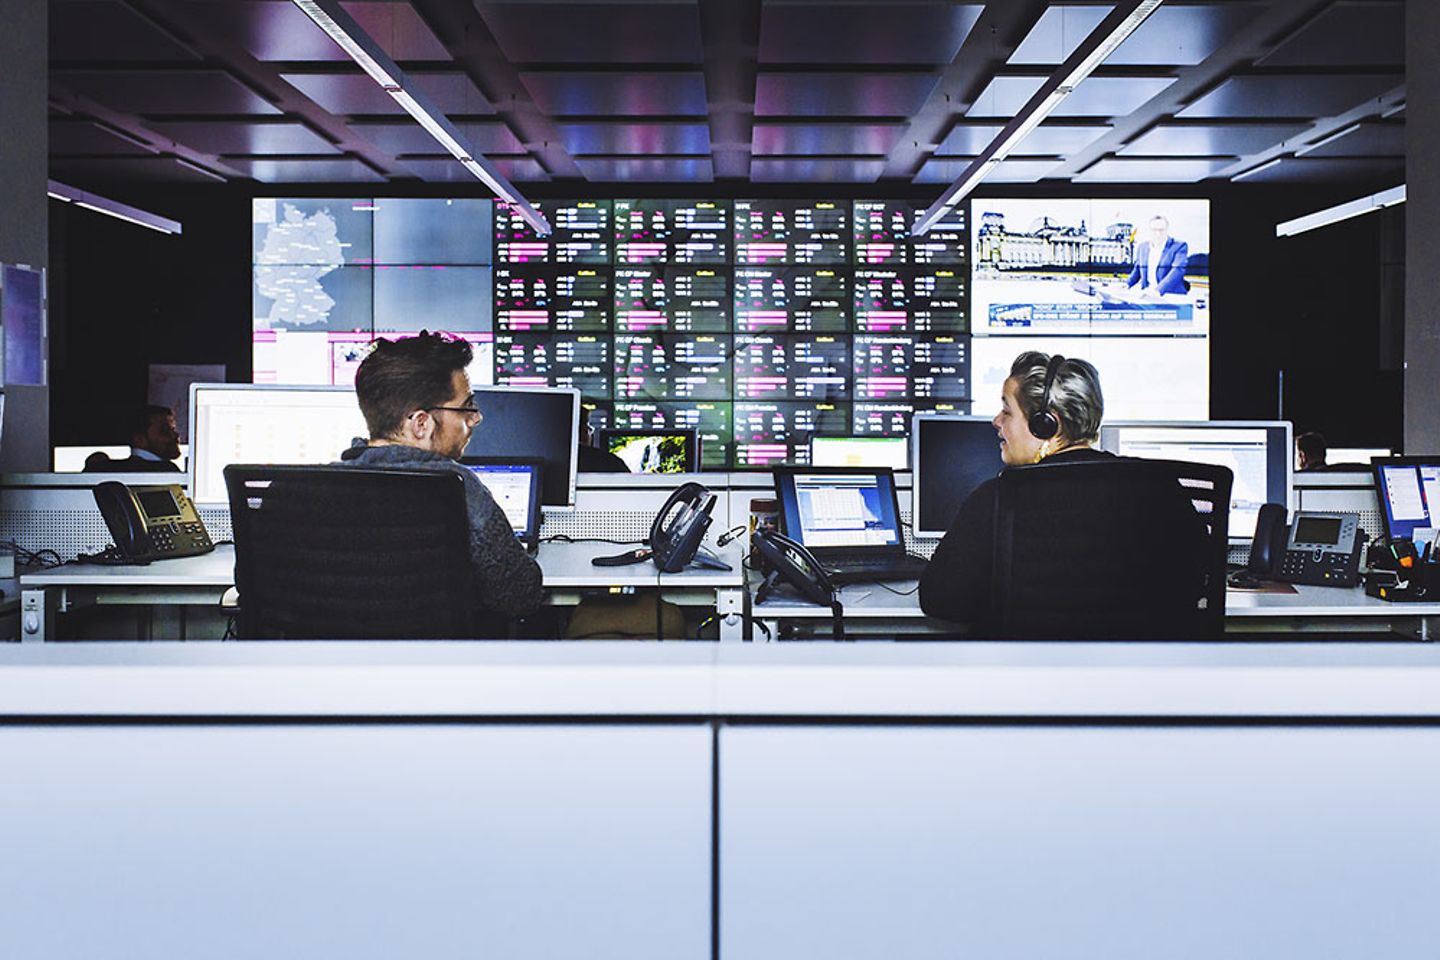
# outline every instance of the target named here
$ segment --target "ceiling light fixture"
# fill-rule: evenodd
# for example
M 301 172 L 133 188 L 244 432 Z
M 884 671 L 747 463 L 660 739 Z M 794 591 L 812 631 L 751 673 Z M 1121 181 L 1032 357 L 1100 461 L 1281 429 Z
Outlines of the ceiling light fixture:
M 403 72 L 341 6 L 338 0 L 291 0 L 295 5 L 332 39 L 379 85 L 447 151 L 499 198 L 514 205 L 521 216 L 540 236 L 548 236 L 552 231 L 547 221 L 520 193 L 489 160 L 468 145 L 462 133 L 429 98 L 426 94 L 407 79 Z
M 1119 4 L 1041 86 L 1025 105 L 997 136 L 921 216 L 911 230 L 913 236 L 922 235 L 943 219 L 950 210 L 974 189 L 1030 132 L 1047 118 L 1053 110 L 1157 9 L 1164 0 L 1128 0 Z
M 184 231 L 180 222 L 52 180 L 47 180 L 47 197 L 63 202 L 72 202 L 80 207 L 163 233 L 177 235 Z
M 1406 201 L 1406 185 L 1402 185 L 1277 224 L 1275 229 L 1278 237 L 1292 236 L 1401 203 Z

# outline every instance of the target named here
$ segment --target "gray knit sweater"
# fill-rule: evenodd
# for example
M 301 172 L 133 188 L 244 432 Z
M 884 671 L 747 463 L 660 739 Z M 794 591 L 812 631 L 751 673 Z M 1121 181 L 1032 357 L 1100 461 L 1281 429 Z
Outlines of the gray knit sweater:
M 378 469 L 395 468 L 433 470 L 460 474 L 464 480 L 470 529 L 471 560 L 477 577 L 477 604 L 481 609 L 509 617 L 525 616 L 535 611 L 543 600 L 542 574 L 539 566 L 520 545 L 508 520 L 489 492 L 474 473 L 447 457 L 421 449 L 400 445 L 369 446 L 359 441 L 341 454 L 341 464 Z

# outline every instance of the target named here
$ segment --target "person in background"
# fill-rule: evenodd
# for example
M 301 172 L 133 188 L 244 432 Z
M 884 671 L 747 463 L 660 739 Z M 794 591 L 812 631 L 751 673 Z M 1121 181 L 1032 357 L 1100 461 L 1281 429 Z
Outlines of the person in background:
M 1311 471 L 1324 471 L 1327 467 L 1327 444 L 1323 435 L 1317 432 L 1306 432 L 1298 436 L 1295 440 L 1298 470 L 1302 472 Z
M 1111 459 L 1113 454 L 1094 449 L 1104 412 L 1098 370 L 1087 361 L 1030 351 L 1018 355 L 1002 388 L 1001 409 L 992 422 L 998 435 L 1002 460 L 1006 467 L 1045 462 L 1049 464 Z M 921 609 L 931 617 L 977 625 L 983 634 L 992 592 L 992 560 L 994 549 L 997 481 L 993 478 L 982 483 L 962 505 L 952 525 L 938 545 L 919 583 Z M 1054 372 L 1049 394 L 1048 412 L 1058 421 L 1059 429 L 1050 439 L 1038 439 L 1030 430 L 1031 419 L 1044 412 L 1045 381 L 1053 363 Z
M 578 472 L 621 473 L 628 473 L 629 469 L 624 460 L 607 450 L 602 450 L 592 445 L 593 432 L 586 416 L 582 415 L 579 423 L 578 450 Z
M 542 573 L 536 561 L 526 554 L 503 511 L 476 475 L 458 463 L 472 433 L 481 421 L 466 370 L 472 358 L 472 347 L 465 341 L 423 331 L 416 337 L 379 341 L 358 368 L 355 381 L 356 394 L 370 434 L 368 442 L 361 439 L 341 455 L 341 464 L 378 469 L 421 469 L 456 473 L 464 480 L 470 533 L 471 561 L 477 583 L 476 600 L 484 621 L 488 621 L 495 636 L 507 636 L 509 624 L 495 621 L 523 617 L 537 610 L 543 599 Z
M 1138 285 L 1145 296 L 1188 293 L 1189 283 L 1184 279 L 1188 261 L 1188 244 L 1170 237 L 1168 218 L 1157 214 L 1149 221 L 1149 238 L 1136 244 L 1133 269 L 1127 280 L 1127 285 L 1133 288 Z
M 157 405 L 146 405 L 137 409 L 131 418 L 130 457 L 116 461 L 102 451 L 86 457 L 84 472 L 154 472 L 177 473 L 181 470 L 174 461 L 180 457 L 179 436 L 173 409 Z

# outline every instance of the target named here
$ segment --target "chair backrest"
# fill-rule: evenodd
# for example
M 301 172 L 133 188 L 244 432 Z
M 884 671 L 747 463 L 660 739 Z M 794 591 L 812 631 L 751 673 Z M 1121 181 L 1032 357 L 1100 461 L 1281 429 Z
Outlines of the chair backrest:
M 229 465 L 225 471 L 236 551 L 236 581 L 240 605 L 237 632 L 242 639 L 427 639 L 474 636 L 474 588 L 463 477 L 448 472 L 363 469 L 345 466 Z
M 1200 639 L 1218 637 L 1223 630 L 1228 515 L 1233 475 L 1227 467 L 1174 461 L 1117 459 L 1019 467 L 1003 471 L 998 482 L 992 615 L 986 631 L 997 636 L 1031 639 Z

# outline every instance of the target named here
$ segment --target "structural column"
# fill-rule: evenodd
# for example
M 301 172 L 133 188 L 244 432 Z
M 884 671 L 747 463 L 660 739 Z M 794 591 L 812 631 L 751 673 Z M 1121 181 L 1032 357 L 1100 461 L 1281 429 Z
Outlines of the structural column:
M 1404 444 L 1407 455 L 1431 454 L 1440 451 L 1440 251 L 1436 248 L 1440 234 L 1440 169 L 1435 158 L 1440 157 L 1440 59 L 1435 56 L 1434 41 L 1440 34 L 1440 4 L 1432 0 L 1406 0 L 1406 153 L 1407 157 L 1404 428 Z
M 0 262 L 46 268 L 48 261 L 48 202 L 46 192 L 48 161 L 48 5 L 46 0 L 0 0 L 0 63 L 4 69 L 4 80 L 0 84 Z M 0 436 L 0 472 L 49 470 L 49 420 L 48 387 L 7 387 Z

